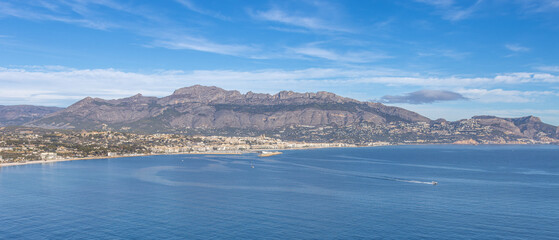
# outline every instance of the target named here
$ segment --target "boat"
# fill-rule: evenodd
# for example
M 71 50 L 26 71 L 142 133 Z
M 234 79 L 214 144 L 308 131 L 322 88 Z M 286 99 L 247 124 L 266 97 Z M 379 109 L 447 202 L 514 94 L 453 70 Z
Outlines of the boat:
M 274 151 L 276 152 L 260 151 L 259 150 L 259 155 L 257 156 L 262 157 L 266 157 L 282 154 L 282 152 Z
M 431 184 L 433 185 L 437 185 L 439 183 L 435 181 L 432 181 Z

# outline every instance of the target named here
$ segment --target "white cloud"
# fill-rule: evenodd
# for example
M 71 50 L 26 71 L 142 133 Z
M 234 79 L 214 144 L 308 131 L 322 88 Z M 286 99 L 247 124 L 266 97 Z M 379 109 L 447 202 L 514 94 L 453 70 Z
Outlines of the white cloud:
M 556 91 L 528 91 L 493 89 L 484 89 L 487 87 L 505 84 L 512 85 L 537 82 L 541 84 L 550 84 L 550 78 L 559 83 L 559 76 L 548 74 L 520 73 L 506 74 L 493 77 L 474 78 L 456 77 L 429 77 L 392 69 L 363 69 L 313 68 L 294 70 L 267 69 L 250 71 L 212 70 L 180 71 L 159 71 L 147 73 L 128 72 L 111 69 L 74 69 L 61 66 L 26 66 L 15 68 L 0 68 L 0 83 L 3 87 L 0 92 L 0 104 L 12 103 L 27 104 L 45 104 L 63 106 L 87 96 L 99 97 L 112 99 L 130 96 L 140 92 L 145 95 L 166 96 L 175 89 L 196 84 L 213 85 L 229 89 L 236 89 L 244 92 L 249 91 L 273 93 L 283 90 L 306 91 L 330 90 L 336 92 L 366 86 L 440 88 L 454 89 L 461 94 L 478 102 L 532 102 L 543 96 L 558 96 Z M 349 94 L 348 97 L 362 96 Z
M 541 67 L 537 67 L 534 69 L 546 72 L 559 72 L 559 66 L 539 66 Z
M 531 50 L 530 48 L 522 46 L 518 44 L 506 44 L 505 47 L 509 50 L 515 52 L 527 52 Z
M 559 93 L 551 91 L 524 91 L 514 90 L 492 89 L 463 89 L 456 91 L 459 93 L 475 101 L 486 103 L 518 103 L 537 102 L 539 97 L 546 96 L 559 96 Z
M 521 72 L 516 73 L 508 73 L 499 75 L 494 78 L 496 82 L 501 83 L 514 84 L 529 83 L 533 83 L 537 82 L 542 83 L 555 83 L 559 82 L 559 76 L 546 73 L 537 73 Z

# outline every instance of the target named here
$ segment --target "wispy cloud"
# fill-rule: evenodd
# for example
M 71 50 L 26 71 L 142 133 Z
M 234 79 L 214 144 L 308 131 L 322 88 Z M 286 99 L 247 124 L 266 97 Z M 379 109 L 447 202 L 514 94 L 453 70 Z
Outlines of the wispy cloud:
M 294 15 L 282 10 L 278 8 L 274 8 L 264 11 L 259 11 L 249 12 L 252 17 L 258 20 L 269 21 L 303 28 L 311 30 L 321 30 L 341 32 L 351 32 L 350 29 L 341 27 L 317 17 L 311 17 L 307 15 Z
M 416 0 L 416 1 L 428 4 L 439 7 L 451 7 L 453 4 L 454 6 L 454 0 Z
M 391 58 L 392 57 L 382 54 L 376 53 L 369 51 L 350 51 L 342 53 L 313 46 L 304 46 L 306 47 L 294 48 L 289 49 L 297 54 L 300 54 L 306 56 L 325 59 L 333 61 L 345 62 L 360 63 L 364 63 L 376 61 L 383 59 Z
M 451 21 L 457 21 L 462 20 L 468 18 L 478 9 L 480 5 L 483 1 L 482 0 L 478 0 L 473 4 L 469 6 L 464 7 L 459 5 L 453 0 L 417 0 L 415 1 L 434 6 L 437 10 L 437 14 L 441 15 L 443 19 Z
M 531 50 L 530 48 L 517 44 L 505 44 L 505 47 L 509 50 L 515 52 L 527 52 Z
M 170 20 L 162 18 L 157 14 L 144 9 L 140 7 L 130 6 L 126 6 L 111 0 L 94 1 L 92 0 L 71 0 L 67 1 L 42 1 L 30 2 L 28 6 L 20 7 L 8 2 L 0 2 L 0 16 L 4 15 L 24 19 L 38 21 L 54 21 L 66 23 L 94 29 L 105 30 L 118 28 L 153 39 L 150 44 L 140 44 L 149 47 L 160 47 L 179 50 L 185 49 L 227 55 L 247 57 L 252 57 L 255 52 L 255 48 L 248 45 L 219 43 L 195 34 L 189 35 L 184 34 L 185 30 L 171 26 L 167 26 Z M 109 8 L 112 10 L 133 16 L 132 21 L 119 19 L 105 18 L 103 14 L 98 11 L 97 7 Z M 199 8 L 190 1 L 186 0 L 176 0 L 193 11 L 219 18 L 226 19 L 225 17 L 209 11 Z M 164 26 L 162 29 L 157 26 Z
M 200 14 L 205 15 L 222 20 L 229 21 L 232 19 L 218 12 L 213 11 L 199 7 L 198 5 L 194 4 L 194 2 L 190 0 L 175 0 L 179 3 L 190 10 L 196 12 Z
M 245 56 L 250 57 L 252 53 L 255 53 L 257 49 L 249 46 L 237 44 L 228 44 L 216 43 L 204 38 L 199 38 L 188 36 L 180 36 L 164 39 L 158 39 L 153 42 L 150 46 L 161 47 L 171 49 L 184 49 L 228 55 L 237 56 Z
M 458 93 L 450 91 L 442 90 L 421 90 L 401 95 L 386 95 L 381 98 L 379 102 L 388 103 L 397 103 L 420 104 L 432 103 L 436 102 L 445 101 L 468 100 L 467 98 Z
M 533 13 L 537 14 L 538 13 L 547 12 L 558 11 L 559 9 L 559 1 L 555 0 L 540 0 L 536 1 L 524 0 L 516 0 L 517 3 L 521 6 L 523 11 L 527 13 Z
M 424 57 L 430 57 L 432 56 L 439 57 L 437 56 L 450 58 L 456 60 L 461 60 L 465 58 L 471 54 L 468 52 L 460 52 L 448 49 L 433 49 L 433 50 L 418 52 L 418 55 Z
M 18 2 L 18 5 L 8 2 L 0 2 L 0 16 L 7 16 L 25 19 L 33 21 L 51 21 L 67 23 L 95 29 L 103 30 L 118 27 L 118 24 L 107 20 L 101 17 L 96 17 L 89 9 L 90 5 L 95 5 L 107 8 L 122 9 L 126 8 L 107 0 L 103 1 L 85 1 L 62 1 L 50 2 L 40 1 L 24 3 Z

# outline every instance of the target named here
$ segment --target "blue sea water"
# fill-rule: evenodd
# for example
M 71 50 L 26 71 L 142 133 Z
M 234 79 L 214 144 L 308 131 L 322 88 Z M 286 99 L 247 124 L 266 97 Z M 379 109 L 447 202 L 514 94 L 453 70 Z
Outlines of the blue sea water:
M 64 162 L 6 167 L 0 168 L 0 239 L 425 239 L 559 239 L 559 146 L 531 146 L 397 146 L 366 148 L 345 148 L 285 151 L 280 155 L 260 159 L 255 154 L 235 155 L 181 155 L 137 157 Z

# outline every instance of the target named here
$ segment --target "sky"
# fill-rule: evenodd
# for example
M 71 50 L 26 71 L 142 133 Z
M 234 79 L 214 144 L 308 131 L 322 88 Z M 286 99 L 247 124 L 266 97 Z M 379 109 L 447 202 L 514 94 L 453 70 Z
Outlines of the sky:
M 24 104 L 65 107 L 87 96 L 111 99 L 127 97 L 140 93 L 146 96 L 168 96 L 176 89 L 197 84 L 216 86 L 245 93 L 249 91 L 272 94 L 284 90 L 303 92 L 327 91 L 363 101 L 374 101 L 415 111 L 432 119 L 458 120 L 477 115 L 494 115 L 502 117 L 538 116 L 545 122 L 559 126 L 559 0 L 457 0 L 293 1 L 171 0 L 149 1 L 85 0 L 0 0 L 0 105 Z

